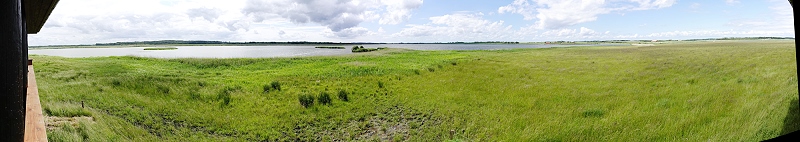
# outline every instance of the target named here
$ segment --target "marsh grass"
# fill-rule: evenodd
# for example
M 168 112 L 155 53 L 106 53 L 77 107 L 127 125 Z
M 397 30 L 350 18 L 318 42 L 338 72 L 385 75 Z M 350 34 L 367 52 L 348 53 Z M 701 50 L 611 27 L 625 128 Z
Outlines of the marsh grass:
M 797 100 L 797 80 L 794 41 L 744 41 L 740 42 L 696 42 L 639 47 L 630 46 L 612 47 L 583 47 L 478 51 L 430 51 L 390 50 L 339 57 L 272 58 L 258 59 L 163 59 L 131 57 L 67 58 L 44 56 L 31 56 L 36 62 L 37 79 L 42 103 L 49 115 L 68 116 L 90 116 L 95 119 L 79 126 L 58 126 L 47 134 L 51 141 L 377 141 L 445 141 L 452 140 L 477 141 L 759 141 L 797 130 L 790 103 Z M 314 105 L 319 92 L 347 90 L 347 103 L 331 103 L 327 105 Z M 265 87 L 273 90 L 271 81 L 280 81 L 280 91 L 271 91 L 269 95 L 262 95 Z M 86 110 L 75 106 L 82 101 L 86 102 Z M 454 138 L 449 138 L 452 129 Z
M 48 116 L 65 117 L 74 117 L 87 116 L 91 117 L 92 116 L 92 112 L 87 108 L 82 108 L 80 104 L 80 103 L 63 102 L 59 102 L 57 103 L 53 103 L 45 105 L 43 105 L 43 109 L 44 113 Z

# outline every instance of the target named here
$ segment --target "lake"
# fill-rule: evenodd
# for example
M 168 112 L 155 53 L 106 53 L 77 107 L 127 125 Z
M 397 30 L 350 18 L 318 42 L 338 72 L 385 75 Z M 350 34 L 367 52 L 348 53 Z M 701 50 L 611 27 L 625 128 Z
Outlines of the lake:
M 313 46 L 177 46 L 177 50 L 144 50 L 145 47 L 117 48 L 78 48 L 56 49 L 44 49 L 28 50 L 29 54 L 33 54 L 68 57 L 93 57 L 116 56 L 133 56 L 163 58 L 255 58 L 278 57 L 324 56 L 353 54 L 350 50 L 351 46 L 344 46 L 348 49 L 320 49 Z M 522 44 L 374 44 L 370 45 L 362 45 L 366 48 L 388 47 L 391 48 L 403 48 L 417 50 L 492 50 L 503 49 L 526 48 L 544 48 L 557 47 L 580 46 L 619 46 L 614 44 L 594 45 L 544 45 Z

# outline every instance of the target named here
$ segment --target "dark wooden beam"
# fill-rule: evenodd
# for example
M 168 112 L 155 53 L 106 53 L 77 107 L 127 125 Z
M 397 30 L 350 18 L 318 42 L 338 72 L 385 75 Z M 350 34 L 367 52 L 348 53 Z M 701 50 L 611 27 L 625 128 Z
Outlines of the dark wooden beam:
M 23 5 L 21 0 L 0 0 L 0 141 L 8 142 L 23 141 L 24 135 L 26 96 L 27 78 L 26 80 L 27 66 L 27 36 L 24 13 L 22 10 Z
M 47 20 L 49 16 L 52 12 L 59 0 L 23 0 L 23 9 L 25 13 L 26 21 L 27 28 L 26 29 L 28 34 L 35 34 L 39 32 L 44 25 Z

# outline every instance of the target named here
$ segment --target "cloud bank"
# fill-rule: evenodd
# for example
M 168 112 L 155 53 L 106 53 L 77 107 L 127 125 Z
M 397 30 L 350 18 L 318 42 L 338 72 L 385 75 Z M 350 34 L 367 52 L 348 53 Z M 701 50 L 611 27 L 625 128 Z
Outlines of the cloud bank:
M 537 20 L 536 25 L 536 29 L 556 29 L 597 20 L 598 15 L 607 14 L 613 12 L 621 12 L 643 10 L 657 9 L 669 7 L 675 4 L 675 0 L 613 0 L 609 1 L 603 0 L 516 0 L 508 5 L 498 8 L 498 13 L 502 14 L 506 13 L 521 14 L 525 20 Z

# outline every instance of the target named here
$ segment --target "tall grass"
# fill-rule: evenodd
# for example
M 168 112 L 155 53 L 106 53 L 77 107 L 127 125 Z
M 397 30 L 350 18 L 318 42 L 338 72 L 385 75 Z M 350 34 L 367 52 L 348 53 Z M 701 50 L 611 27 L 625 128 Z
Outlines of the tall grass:
M 90 116 L 94 119 L 78 126 L 54 126 L 57 130 L 47 131 L 51 141 L 345 141 L 445 141 L 449 140 L 482 141 L 759 141 L 797 130 L 794 115 L 797 107 L 790 108 L 790 103 L 797 100 L 796 52 L 793 41 L 742 41 L 734 42 L 668 44 L 644 47 L 583 47 L 481 51 L 420 51 L 394 50 L 340 57 L 271 58 L 259 59 L 161 59 L 134 57 L 68 58 L 44 56 L 30 56 L 35 60 L 40 96 L 48 115 L 66 117 Z M 344 103 L 336 103 L 328 93 L 330 104 L 322 105 L 319 92 L 346 90 L 344 97 L 338 92 L 336 97 Z M 85 102 L 85 108 L 76 107 L 81 101 Z M 276 89 L 272 81 L 281 81 Z M 271 95 L 263 95 L 268 87 Z

